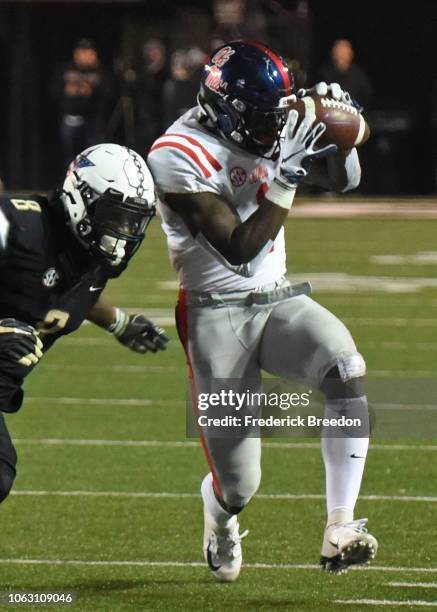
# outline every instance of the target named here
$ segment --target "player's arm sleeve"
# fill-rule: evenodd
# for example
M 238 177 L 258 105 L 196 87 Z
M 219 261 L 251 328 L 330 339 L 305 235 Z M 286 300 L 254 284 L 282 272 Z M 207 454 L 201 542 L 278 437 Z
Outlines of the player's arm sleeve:
M 22 404 L 23 398 L 23 392 L 21 387 L 22 381 L 8 376 L 2 376 L 0 373 L 0 411 L 12 413 L 18 411 Z
M 303 182 L 315 185 L 329 191 L 345 192 L 356 188 L 360 184 L 361 176 L 361 168 L 358 156 L 357 149 L 354 148 L 346 152 L 340 151 L 322 160 L 316 160 L 313 162 L 308 175 Z

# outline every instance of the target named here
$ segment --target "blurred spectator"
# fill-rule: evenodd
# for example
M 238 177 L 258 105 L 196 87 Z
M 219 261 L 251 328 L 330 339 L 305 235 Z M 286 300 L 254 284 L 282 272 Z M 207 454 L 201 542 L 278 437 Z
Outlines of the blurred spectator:
M 164 84 L 168 77 L 168 71 L 166 57 L 166 47 L 157 39 L 149 39 L 143 46 L 142 60 L 137 71 L 136 94 L 138 123 L 137 129 L 139 140 L 138 144 L 139 150 L 145 154 L 153 142 L 161 133 L 164 129 L 163 104 L 163 94 Z
M 266 22 L 264 13 L 261 9 L 259 0 L 251 0 L 251 3 L 244 0 L 214 0 L 213 7 L 215 25 L 211 34 L 210 50 L 212 51 L 217 48 L 230 41 L 240 38 L 249 38 L 258 40 L 262 42 L 267 42 L 266 37 Z
M 65 164 L 69 163 L 80 151 L 91 145 L 104 141 L 104 129 L 108 111 L 112 96 L 112 85 L 109 73 L 102 66 L 95 46 L 89 39 L 81 39 L 74 48 L 72 61 L 61 68 L 54 76 L 52 82 L 52 94 L 58 105 L 61 116 L 60 132 Z
M 268 33 L 271 46 L 284 57 L 293 73 L 296 81 L 296 88 L 308 86 L 308 76 L 311 60 L 312 36 L 312 17 L 309 6 L 308 0 L 297 0 L 294 4 L 294 8 L 289 8 L 290 2 L 280 2 L 276 0 L 265 0 L 264 5 L 267 13 Z M 286 9 L 282 4 L 287 5 Z
M 211 18 L 209 14 L 209 3 L 204 0 L 202 8 L 192 6 L 188 1 L 178 2 L 173 2 L 174 8 L 173 14 L 169 18 L 165 33 L 168 38 L 168 42 L 171 52 L 181 49 L 187 49 L 195 47 L 203 49 L 208 49 L 210 36 L 211 22 Z
M 351 42 L 345 39 L 341 39 L 334 42 L 331 52 L 331 63 L 323 67 L 319 73 L 319 80 L 323 80 L 327 82 L 338 82 L 344 90 L 349 92 L 353 99 L 357 100 L 363 106 L 368 107 L 371 101 L 372 91 L 369 79 L 364 71 L 354 63 L 354 51 Z
M 206 58 L 206 53 L 197 47 L 192 47 L 187 49 L 178 49 L 171 55 L 170 70 L 170 78 L 165 82 L 163 103 L 164 109 L 164 129 L 192 107 L 196 105 L 196 99 L 199 88 L 199 84 L 200 74 Z

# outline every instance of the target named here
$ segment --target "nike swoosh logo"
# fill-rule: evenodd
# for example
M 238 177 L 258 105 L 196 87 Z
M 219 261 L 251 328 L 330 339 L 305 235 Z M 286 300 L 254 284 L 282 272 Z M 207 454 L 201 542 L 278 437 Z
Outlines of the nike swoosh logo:
M 209 568 L 213 571 L 217 571 L 222 567 L 220 566 L 215 566 L 212 561 L 212 554 L 210 550 L 210 545 L 209 543 L 207 550 L 207 560 Z
M 360 458 L 365 459 L 365 457 L 363 456 L 358 456 L 354 453 L 349 456 L 352 458 Z
M 286 158 L 285 157 L 282 161 L 286 163 L 287 162 L 291 159 L 297 155 L 301 154 L 304 150 L 305 150 L 303 146 L 301 149 L 293 153 Z
M 330 540 L 329 539 L 329 543 L 334 547 L 337 549 L 339 548 L 338 544 L 334 543 Z
M 90 286 L 89 291 L 92 292 L 99 291 L 103 289 L 103 287 L 98 287 Z

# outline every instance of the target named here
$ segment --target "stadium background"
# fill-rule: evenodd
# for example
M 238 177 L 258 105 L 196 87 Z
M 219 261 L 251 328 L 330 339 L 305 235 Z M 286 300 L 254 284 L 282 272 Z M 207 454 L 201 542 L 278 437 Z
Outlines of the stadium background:
M 203 15 L 212 22 L 212 0 L 115 2 L 94 2 L 85 0 L 68 2 L 23 2 L 0 2 L 0 67 L 3 85 L 0 103 L 0 172 L 9 188 L 48 188 L 62 171 L 59 161 L 58 121 L 55 104 L 49 94 L 50 80 L 56 68 L 71 57 L 72 48 L 79 38 L 88 37 L 94 40 L 106 66 L 111 69 L 118 58 L 127 57 L 150 35 L 161 37 L 171 52 L 174 48 L 171 38 L 180 37 L 181 14 Z M 390 112 L 391 116 L 400 117 L 407 123 L 400 131 L 383 133 L 384 143 L 375 138 L 369 144 L 369 172 L 362 183 L 365 192 L 407 194 L 429 194 L 435 192 L 435 166 L 437 129 L 433 128 L 432 118 L 436 113 L 437 97 L 434 92 L 437 79 L 435 60 L 437 48 L 435 33 L 437 18 L 437 3 L 424 0 L 402 3 L 390 0 L 353 6 L 346 0 L 331 2 L 312 0 L 307 3 L 310 20 L 310 53 L 308 82 L 312 82 L 321 65 L 327 60 L 332 42 L 338 38 L 349 38 L 355 46 L 357 63 L 368 73 L 374 90 L 372 111 Z M 186 39 L 205 45 L 208 30 L 201 27 L 191 31 L 188 26 Z M 291 11 L 296 8 L 297 0 L 282 0 L 283 7 Z M 386 174 L 397 178 L 389 181 L 381 179 L 382 165 Z M 285 44 L 277 41 L 278 50 L 286 54 Z M 275 3 L 267 0 L 255 4 L 268 6 Z
M 244 514 L 241 524 L 252 532 L 245 542 L 246 568 L 236 585 L 214 585 L 201 558 L 201 506 L 197 489 L 206 466 L 197 442 L 185 436 L 185 364 L 172 319 L 177 289 L 159 224 L 155 221 L 142 249 L 124 276 L 110 285 L 108 296 L 120 307 L 142 311 L 169 330 L 173 342 L 165 354 L 145 357 L 130 353 L 92 325 L 84 325 L 76 334 L 60 342 L 26 382 L 27 399 L 21 412 L 7 419 L 19 453 L 18 477 L 14 493 L 1 509 L 0 591 L 76 591 L 78 610 L 355 610 L 435 607 L 437 477 L 435 440 L 407 438 L 373 441 L 356 516 L 368 516 L 382 548 L 373 567 L 337 579 L 320 574 L 317 564 L 324 513 L 322 464 L 317 440 L 266 440 L 263 447 L 263 488 Z M 392 142 L 399 182 L 395 194 L 377 193 L 371 199 L 347 194 L 339 199 L 314 196 L 299 199 L 286 226 L 290 278 L 312 278 L 315 298 L 346 321 L 366 358 L 371 377 L 424 380 L 435 379 L 437 282 L 436 207 L 431 195 L 434 191 L 433 133 L 431 127 L 437 5 L 432 2 L 370 2 L 361 6 L 345 2 L 312 2 L 312 69 L 321 63 L 335 37 L 349 37 L 354 43 L 359 61 L 371 77 L 378 106 L 389 113 L 406 112 L 412 121 L 409 133 Z M 20 2 L 0 4 L 2 90 L 0 119 L 2 176 L 8 189 L 46 189 L 61 177 L 56 118 L 46 92 L 50 75 L 59 63 L 67 60 L 78 37 L 94 38 L 105 62 L 110 66 L 133 29 L 172 22 L 183 4 L 162 0 L 158 3 Z M 367 172 L 385 172 L 370 141 L 363 181 L 369 180 Z M 197 8 L 210 10 L 208 2 L 198 2 Z

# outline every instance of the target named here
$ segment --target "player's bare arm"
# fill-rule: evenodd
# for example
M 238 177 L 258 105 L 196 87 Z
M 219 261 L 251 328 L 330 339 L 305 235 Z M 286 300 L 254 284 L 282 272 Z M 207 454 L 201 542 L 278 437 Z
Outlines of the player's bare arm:
M 101 294 L 98 300 L 88 313 L 87 319 L 96 325 L 112 333 L 119 342 L 134 351 L 139 353 L 154 352 L 166 350 L 169 339 L 165 331 L 139 313 L 130 315 L 123 310 L 116 307 L 107 299 Z
M 87 319 L 91 322 L 100 327 L 106 329 L 111 325 L 115 323 L 116 319 L 116 307 L 110 302 L 101 294 L 96 304 L 92 307 L 87 316 Z
M 261 250 L 269 240 L 274 240 L 283 224 L 292 205 L 295 193 L 300 180 L 307 176 L 308 170 L 314 160 L 323 158 L 336 152 L 335 144 L 317 148 L 317 143 L 325 130 L 324 124 L 318 122 L 314 127 L 315 115 L 308 115 L 298 126 L 298 112 L 291 111 L 286 122 L 284 141 L 281 152 L 281 159 L 277 169 L 277 174 L 256 211 L 246 221 L 242 222 L 233 207 L 221 197 L 209 192 L 176 194 L 167 194 L 165 200 L 172 210 L 180 215 L 195 238 L 199 233 L 233 265 L 238 265 L 250 262 Z
M 214 193 L 205 192 L 196 194 L 166 194 L 165 200 L 172 210 L 180 215 L 194 237 L 200 234 L 233 265 L 238 265 L 250 262 L 260 251 L 269 240 L 274 240 L 287 215 L 288 210 L 280 207 L 265 198 L 257 209 L 246 221 L 242 222 L 232 205 Z

